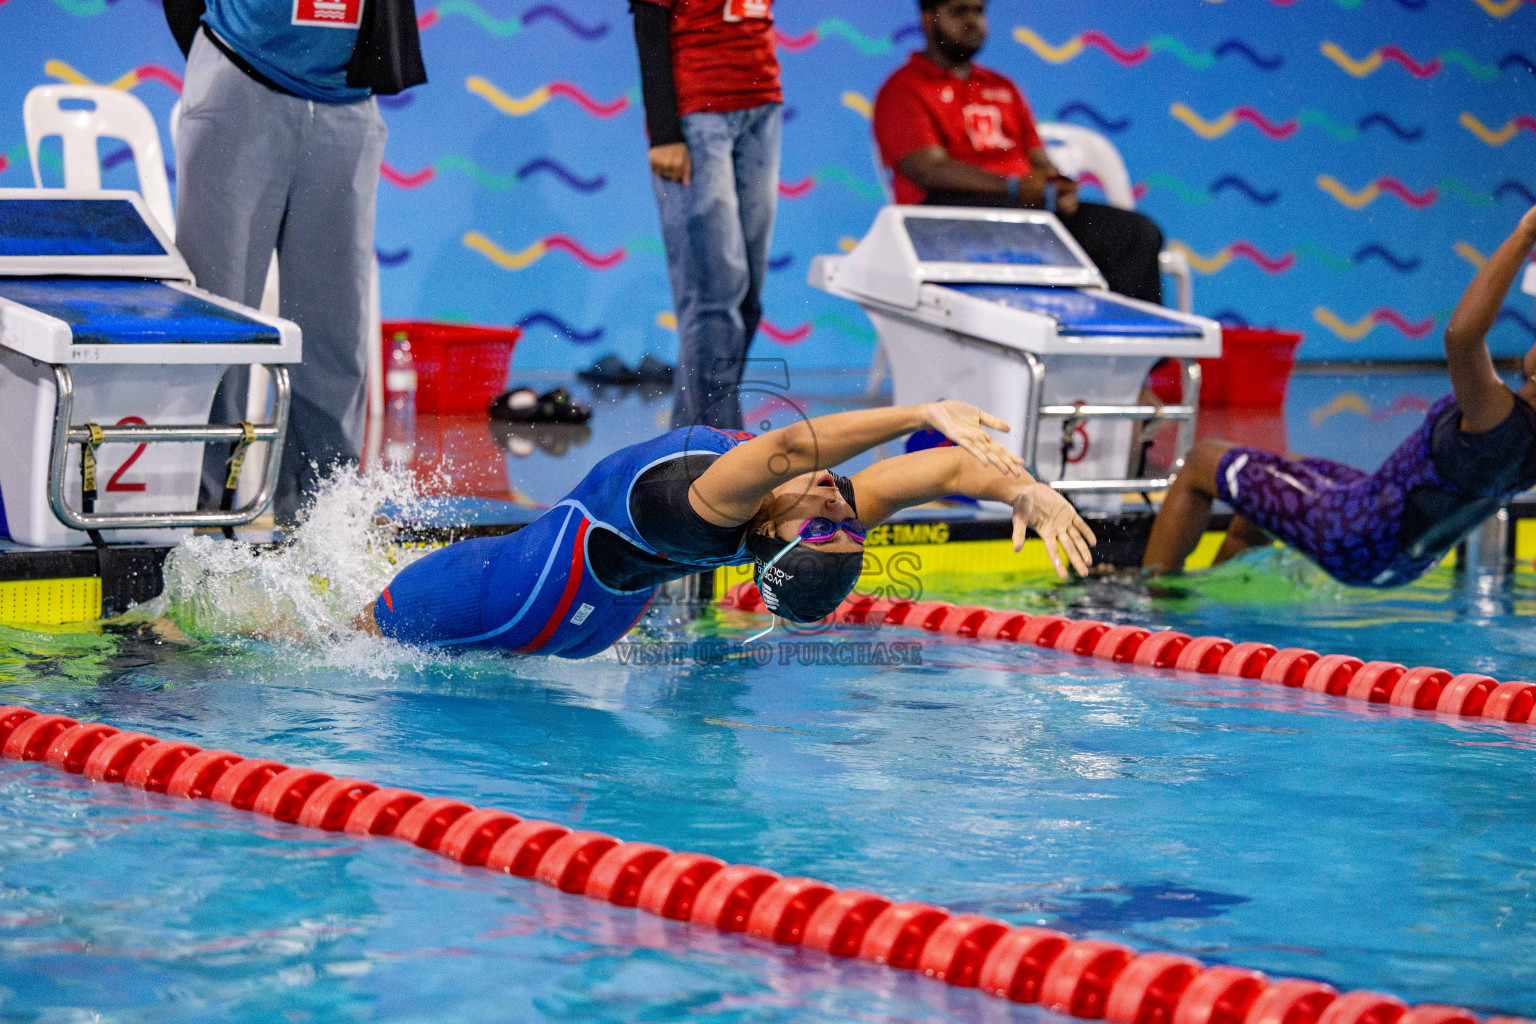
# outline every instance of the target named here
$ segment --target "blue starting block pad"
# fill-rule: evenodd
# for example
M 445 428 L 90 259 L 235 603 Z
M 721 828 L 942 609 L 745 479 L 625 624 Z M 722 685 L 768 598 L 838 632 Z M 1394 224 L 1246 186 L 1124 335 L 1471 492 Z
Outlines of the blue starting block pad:
M 74 344 L 101 345 L 147 344 L 229 344 L 278 346 L 282 340 L 278 328 L 252 319 L 186 289 L 159 282 L 128 279 L 0 278 L 0 297 L 67 323 Z
M 192 283 L 192 273 L 162 228 L 143 212 L 141 199 L 135 193 L 120 191 L 77 192 L 68 190 L 0 189 L 0 276 L 41 276 L 58 275 L 137 278 Z
M 300 359 L 299 333 L 294 325 L 195 288 L 190 270 L 160 226 L 146 214 L 136 193 L 106 191 L 82 193 L 65 190 L 0 189 L 0 329 L 7 349 L 50 364 L 136 363 L 157 365 L 287 363 Z
M 0 204 L 0 257 L 98 256 L 105 257 L 166 256 L 170 253 L 129 199 L 27 198 L 8 198 Z
M 1057 322 L 1059 335 L 1082 337 L 1114 337 L 1201 338 L 1203 333 L 1201 326 L 1186 319 L 1180 319 L 1117 299 L 1108 292 L 1025 285 L 973 284 L 950 284 L 948 289 L 1012 309 L 1049 316 Z
M 1082 268 L 1086 264 L 1049 224 L 1034 222 L 1017 222 L 983 219 L 959 219 L 936 217 L 913 217 L 905 222 L 907 234 L 918 260 L 923 263 L 1036 267 L 1055 266 Z

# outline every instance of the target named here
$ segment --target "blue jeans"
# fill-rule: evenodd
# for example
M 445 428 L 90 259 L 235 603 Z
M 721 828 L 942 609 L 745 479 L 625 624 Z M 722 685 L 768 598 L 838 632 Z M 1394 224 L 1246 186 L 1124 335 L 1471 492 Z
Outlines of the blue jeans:
M 761 296 L 776 208 L 782 127 L 782 105 L 768 104 L 729 113 L 696 113 L 683 116 L 682 125 L 692 164 L 692 185 L 686 186 L 653 175 L 680 337 L 672 427 L 704 425 L 725 429 L 742 429 L 738 389 L 747 352 L 762 315 Z

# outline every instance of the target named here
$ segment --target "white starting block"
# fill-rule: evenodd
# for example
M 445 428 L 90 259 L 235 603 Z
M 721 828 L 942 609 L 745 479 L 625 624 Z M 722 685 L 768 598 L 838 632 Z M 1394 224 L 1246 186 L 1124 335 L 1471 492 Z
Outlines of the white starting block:
M 196 526 L 231 527 L 251 522 L 269 506 L 279 466 L 290 398 L 285 364 L 301 360 L 298 326 L 196 289 L 186 263 L 134 192 L 0 189 L 0 438 L 0 500 L 11 540 L 29 546 L 62 547 L 93 540 L 174 543 Z M 266 481 L 258 497 L 240 509 L 196 512 L 204 443 L 248 444 L 268 442 Z M 208 425 L 212 399 L 223 372 L 235 364 L 266 364 L 276 387 L 271 424 Z M 89 463 L 94 475 L 94 496 L 82 471 Z
M 1173 478 L 1134 478 L 1142 421 L 1179 421 L 1176 472 L 1193 441 L 1200 379 L 1196 358 L 1221 355 L 1220 324 L 1111 293 L 1091 260 L 1051 213 L 1023 210 L 889 206 L 881 211 L 867 235 L 847 256 L 818 256 L 811 263 L 810 285 L 858 303 L 873 322 L 891 367 L 895 400 L 899 405 L 962 398 L 1006 420 L 1013 430 L 1000 440 L 1026 461 L 1032 474 L 1062 491 L 1099 496 L 1077 501 L 1086 511 L 1118 512 L 1123 494 L 1163 489 Z M 1138 398 L 1150 369 L 1163 356 L 1183 359 L 1185 376 L 1183 405 L 1147 405 Z

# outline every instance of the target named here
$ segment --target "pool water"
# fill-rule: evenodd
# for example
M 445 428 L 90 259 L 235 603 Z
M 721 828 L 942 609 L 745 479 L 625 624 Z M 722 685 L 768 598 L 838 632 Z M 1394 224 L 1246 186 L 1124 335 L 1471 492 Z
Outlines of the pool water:
M 1536 671 L 1536 634 L 1529 625 L 1536 613 L 1536 571 L 1521 565 L 1506 576 L 1466 574 L 1444 565 L 1408 585 L 1388 590 L 1349 587 L 1334 581 L 1296 551 L 1276 545 L 1257 549 L 1212 570 L 1155 581 L 1136 580 L 1134 572 L 1060 585 L 1038 574 L 1016 573 L 924 577 L 922 597 L 1125 623 L 1176 628 L 1194 635 L 1219 635 L 1238 641 L 1259 641 L 1406 664 L 1438 666 L 1456 672 L 1480 672 L 1501 680 L 1527 679 Z
M 611 653 L 579 663 L 479 655 L 426 657 L 374 640 L 235 640 L 215 635 L 183 648 L 125 624 L 102 634 L 0 632 L 0 700 L 399 786 L 854 887 L 1127 944 L 1489 1012 L 1536 1014 L 1536 843 L 1530 781 L 1536 729 L 1367 706 L 1239 681 L 1120 668 L 1015 645 L 982 643 L 894 629 L 852 640 L 921 643 L 921 664 L 857 668 L 691 663 L 640 668 Z M 94 784 L 35 765 L 0 762 L 0 1019 L 48 1021 L 912 1021 L 1031 1020 L 1051 1015 L 881 968 L 692 929 L 448 861 L 402 843 L 315 833 L 220 807 Z M 1528 672 L 1531 581 L 1523 575 L 1481 592 L 1446 571 L 1391 596 L 1326 587 L 1288 557 L 1262 552 L 1208 576 L 1158 590 L 1120 581 L 1054 587 L 1039 579 L 934 581 L 970 601 L 1043 607 L 1517 678 Z M 743 639 L 762 627 L 757 617 L 710 610 L 690 625 L 657 618 L 639 640 Z

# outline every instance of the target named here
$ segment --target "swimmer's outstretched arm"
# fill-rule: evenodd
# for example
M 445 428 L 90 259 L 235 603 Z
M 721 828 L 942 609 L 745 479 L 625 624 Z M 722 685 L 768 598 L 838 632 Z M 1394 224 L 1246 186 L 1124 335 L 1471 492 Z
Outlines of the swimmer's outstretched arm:
M 1444 341 L 1453 389 L 1463 414 L 1462 429 L 1469 434 L 1487 432 L 1502 423 L 1514 407 L 1514 396 L 1499 375 L 1486 343 L 1486 335 L 1495 322 L 1507 294 L 1536 242 L 1536 206 L 1522 218 L 1516 230 L 1483 265 L 1461 298 L 1447 326 Z
M 1058 547 L 1080 575 L 1086 575 L 1093 561 L 1090 549 L 1097 542 L 1094 533 L 1069 502 L 1050 486 L 1036 481 L 1027 474 L 1005 475 L 952 447 L 942 447 L 882 460 L 852 477 L 861 520 L 869 527 L 885 521 L 898 511 L 951 494 L 1005 502 L 1013 505 L 1013 540 L 1015 552 L 1022 550 L 1028 529 L 1032 528 L 1045 540 L 1046 551 L 1060 578 L 1068 578 Z
M 694 483 L 689 497 L 695 509 L 708 520 L 727 527 L 749 522 L 774 488 L 803 473 L 827 469 L 879 445 L 926 427 L 939 431 L 978 462 L 989 467 L 1000 476 L 1018 477 L 1024 473 L 1022 460 L 1002 447 L 987 431 L 1009 431 L 1007 424 L 965 402 L 949 401 L 915 406 L 891 407 L 845 412 L 811 419 L 761 435 L 720 456 Z

